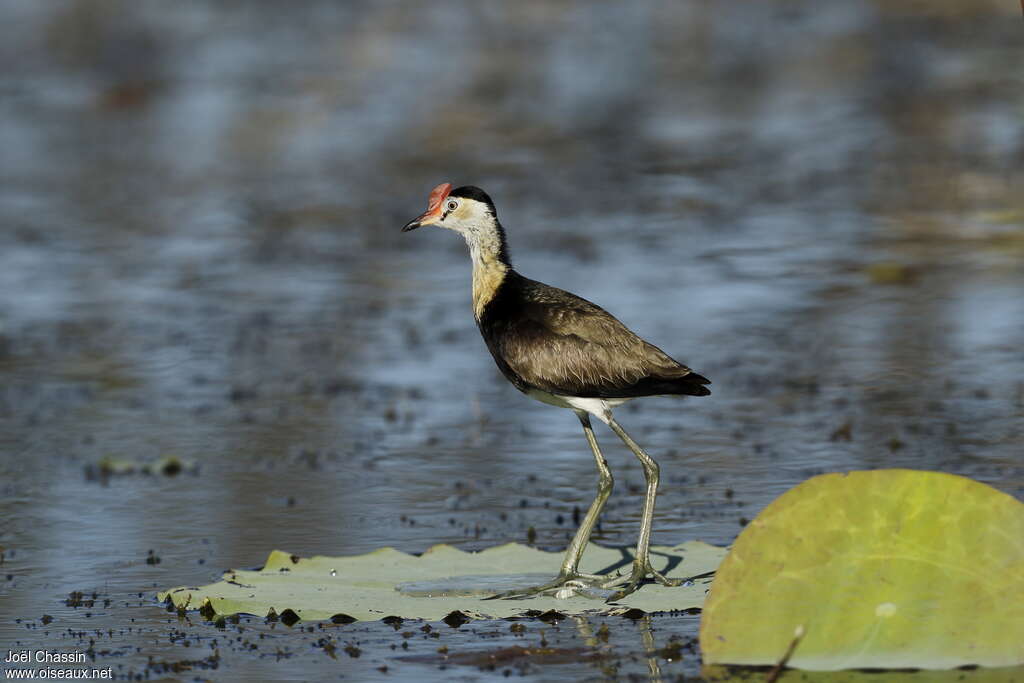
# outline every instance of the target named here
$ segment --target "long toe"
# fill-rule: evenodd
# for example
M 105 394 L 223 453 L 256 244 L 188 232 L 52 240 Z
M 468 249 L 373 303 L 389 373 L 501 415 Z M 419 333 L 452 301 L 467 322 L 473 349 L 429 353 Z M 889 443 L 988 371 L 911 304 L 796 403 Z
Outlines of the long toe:
M 602 584 L 604 589 L 611 589 L 621 586 L 607 598 L 608 602 L 616 601 L 636 591 L 648 577 L 662 585 L 672 587 L 682 585 L 684 579 L 669 579 L 654 569 L 648 560 L 640 562 L 634 561 L 631 573 L 626 576 L 613 577 Z
M 656 582 L 662 585 L 670 587 L 674 587 L 682 585 L 685 579 L 669 579 L 662 574 L 655 570 L 648 563 L 648 572 Z
M 620 588 L 606 598 L 606 602 L 615 602 L 636 591 L 643 579 L 642 578 L 631 578 Z
M 606 578 L 601 585 L 604 588 L 613 588 L 624 584 L 634 579 L 633 573 L 628 575 L 619 575 Z
M 541 595 L 549 594 L 559 598 L 566 598 L 578 595 L 594 599 L 608 600 L 610 592 L 604 584 L 608 577 L 576 573 L 568 573 L 557 577 L 550 581 L 536 586 L 517 588 L 490 596 L 484 599 L 526 599 Z

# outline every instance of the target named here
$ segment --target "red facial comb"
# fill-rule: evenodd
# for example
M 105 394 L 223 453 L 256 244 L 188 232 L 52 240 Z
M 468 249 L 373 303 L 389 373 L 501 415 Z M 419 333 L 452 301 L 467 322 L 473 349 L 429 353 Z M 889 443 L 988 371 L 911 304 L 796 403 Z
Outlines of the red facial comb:
M 428 209 L 427 213 L 432 213 L 439 210 L 441 204 L 449 194 L 453 188 L 452 183 L 442 183 L 434 188 L 431 192 L 428 202 Z

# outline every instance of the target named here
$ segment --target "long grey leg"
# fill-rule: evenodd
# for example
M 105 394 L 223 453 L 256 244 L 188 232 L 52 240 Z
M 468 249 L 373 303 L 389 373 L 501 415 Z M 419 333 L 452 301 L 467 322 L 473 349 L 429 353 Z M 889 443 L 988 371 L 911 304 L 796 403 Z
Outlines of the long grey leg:
M 497 599 L 510 598 L 517 599 L 561 589 L 567 589 L 587 597 L 596 597 L 587 592 L 588 588 L 607 588 L 608 577 L 580 574 L 578 567 L 594 527 L 613 487 L 613 477 L 602 455 L 593 432 L 588 412 L 575 410 L 581 423 L 595 458 L 599 474 L 597 494 L 575 534 L 567 550 L 558 576 L 546 583 L 530 587 L 518 588 L 491 596 L 486 599 Z M 619 580 L 618 575 L 611 580 Z M 606 592 L 599 597 L 606 597 Z
M 660 471 L 658 464 L 648 455 L 643 450 L 609 414 L 607 422 L 609 426 L 622 440 L 639 459 L 643 467 L 647 485 L 638 540 L 633 572 L 629 582 L 629 587 L 620 592 L 619 597 L 635 590 L 636 584 L 649 574 L 661 583 L 668 585 L 678 585 L 678 581 L 669 580 L 654 570 L 650 565 L 649 550 L 651 532 Z
M 577 573 L 581 558 L 603 507 L 611 493 L 613 488 L 614 480 L 606 462 L 601 453 L 591 425 L 589 414 L 584 411 L 576 410 L 576 414 L 582 424 L 584 432 L 595 458 L 599 474 L 597 494 L 576 532 L 574 537 L 567 550 L 561 571 L 563 575 Z

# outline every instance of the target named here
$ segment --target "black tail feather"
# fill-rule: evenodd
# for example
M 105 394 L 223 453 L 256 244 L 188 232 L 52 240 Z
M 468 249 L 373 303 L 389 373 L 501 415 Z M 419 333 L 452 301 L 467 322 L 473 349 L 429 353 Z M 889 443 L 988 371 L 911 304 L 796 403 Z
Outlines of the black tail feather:
M 710 380 L 696 373 L 692 372 L 683 377 L 669 378 L 650 376 L 644 378 L 630 386 L 619 389 L 601 396 L 603 398 L 626 398 L 662 395 L 675 395 L 706 396 L 712 393 L 704 384 L 711 384 Z

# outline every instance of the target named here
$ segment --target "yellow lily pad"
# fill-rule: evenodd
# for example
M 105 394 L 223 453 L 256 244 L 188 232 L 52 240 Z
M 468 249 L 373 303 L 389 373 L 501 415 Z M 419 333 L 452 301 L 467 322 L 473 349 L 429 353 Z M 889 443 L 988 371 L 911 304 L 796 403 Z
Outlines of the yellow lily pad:
M 716 575 L 702 618 L 700 643 L 705 664 L 769 665 L 781 660 L 800 626 L 804 633 L 787 664 L 791 667 L 822 671 L 861 668 L 902 668 L 947 669 L 963 666 L 1008 667 L 1024 664 L 1024 504 L 991 487 L 961 476 L 906 470 L 881 470 L 816 476 L 779 497 L 745 528 Z
M 636 609 L 658 612 L 698 608 L 704 603 L 709 577 L 728 551 L 699 541 L 691 541 L 672 547 L 652 547 L 652 563 L 672 578 L 699 577 L 689 585 L 669 588 L 653 583 L 613 604 L 585 597 L 537 597 L 521 600 L 484 600 L 484 594 L 466 595 L 457 590 L 430 597 L 421 590 L 401 592 L 395 588 L 403 583 L 437 581 L 451 577 L 470 576 L 468 583 L 479 582 L 480 577 L 537 574 L 537 584 L 557 574 L 564 554 L 545 552 L 518 544 L 506 544 L 471 554 L 448 545 L 436 545 L 418 557 L 388 547 L 359 556 L 302 558 L 282 551 L 272 551 L 263 569 L 226 571 L 221 581 L 203 587 L 178 587 L 157 594 L 160 601 L 170 599 L 177 608 L 200 609 L 220 615 L 283 613 L 289 609 L 301 620 L 377 620 L 388 616 L 438 620 L 456 611 L 468 618 L 507 618 L 534 610 L 542 612 L 553 610 L 566 614 L 589 612 L 613 613 Z M 591 544 L 584 555 L 581 571 L 598 574 L 616 568 L 630 569 L 632 553 Z

